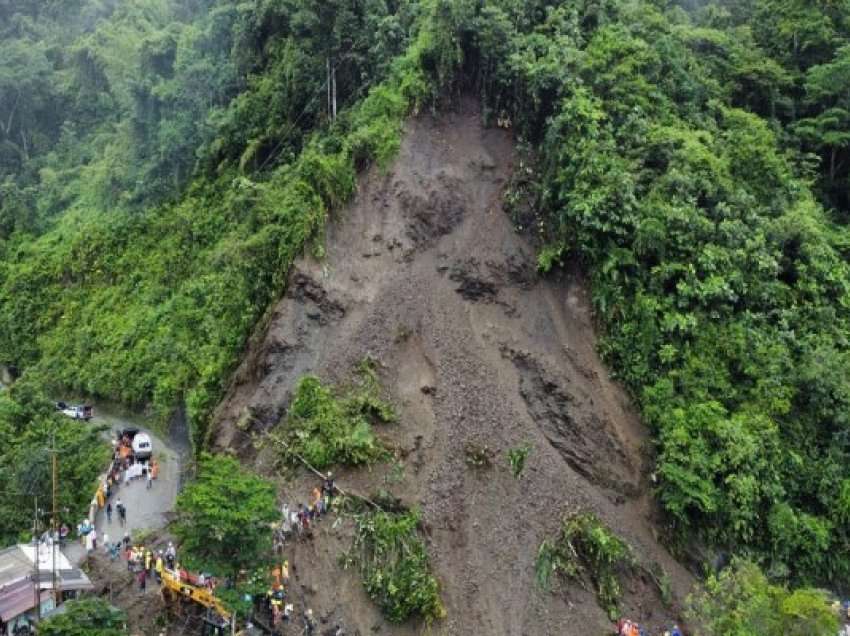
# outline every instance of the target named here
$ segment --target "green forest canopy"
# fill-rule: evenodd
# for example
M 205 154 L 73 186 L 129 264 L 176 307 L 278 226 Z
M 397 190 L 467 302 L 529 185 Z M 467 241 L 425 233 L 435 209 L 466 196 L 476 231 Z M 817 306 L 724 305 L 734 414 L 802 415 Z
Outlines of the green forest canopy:
M 472 90 L 481 96 L 488 120 L 508 116 L 537 168 L 520 185 L 540 215 L 550 254 L 573 252 L 588 268 L 607 361 L 636 397 L 657 444 L 658 494 L 683 545 L 689 537 L 757 559 L 772 577 L 850 587 L 850 342 L 850 135 L 850 1 L 728 0 L 686 10 L 663 0 L 526 0 L 212 1 L 0 2 L 0 359 L 24 371 L 33 382 L 151 406 L 163 417 L 181 401 L 187 404 L 197 449 L 203 446 L 207 419 L 253 325 L 282 290 L 290 262 L 320 230 L 328 210 L 352 196 L 356 169 L 391 158 L 404 116 Z M 328 60 L 336 70 L 340 116 L 332 123 L 325 100 Z

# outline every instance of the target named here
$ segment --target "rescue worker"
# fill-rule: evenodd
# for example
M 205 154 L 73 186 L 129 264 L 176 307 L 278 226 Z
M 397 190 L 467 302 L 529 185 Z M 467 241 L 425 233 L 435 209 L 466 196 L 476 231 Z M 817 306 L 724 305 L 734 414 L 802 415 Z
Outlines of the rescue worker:
M 336 494 L 336 490 L 332 472 L 328 471 L 325 480 L 324 480 L 322 489 L 325 500 L 324 501 L 324 510 L 329 511 L 332 504 L 332 497 Z
M 144 560 L 144 568 L 146 572 L 150 573 L 153 560 L 153 555 L 149 549 L 145 551 Z
M 314 634 L 316 627 L 316 623 L 313 617 L 313 610 L 308 608 L 305 613 L 304 617 L 305 627 L 303 632 L 309 636 L 311 636 Z
M 155 565 L 155 574 L 157 582 L 161 584 L 162 580 L 162 575 L 164 564 L 161 550 L 158 554 Z
M 165 558 L 168 569 L 173 570 L 175 565 L 176 557 L 176 550 L 172 542 L 169 542 L 167 549 L 166 548 Z

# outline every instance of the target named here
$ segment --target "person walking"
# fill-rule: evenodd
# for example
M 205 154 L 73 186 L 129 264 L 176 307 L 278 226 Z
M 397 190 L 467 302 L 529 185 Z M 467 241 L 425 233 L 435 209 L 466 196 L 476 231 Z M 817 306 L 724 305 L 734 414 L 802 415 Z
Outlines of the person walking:
M 300 536 L 302 532 L 302 528 L 300 522 L 300 514 L 296 510 L 292 510 L 290 514 L 290 520 L 291 526 L 295 531 L 298 536 Z
M 291 532 L 292 528 L 290 514 L 290 507 L 288 503 L 284 503 L 281 508 L 282 514 L 282 530 L 285 536 Z
M 108 502 L 106 508 L 106 513 L 107 521 L 110 525 L 111 524 L 113 507 L 111 502 Z
M 176 550 L 172 542 L 169 542 L 165 555 L 165 559 L 169 570 L 174 570 L 176 561 Z
M 146 570 L 142 569 L 138 574 L 139 589 L 141 593 L 144 593 L 146 589 L 146 580 L 147 574 Z
M 104 552 L 108 554 L 110 550 L 109 536 L 108 533 L 104 532 L 102 539 L 102 544 L 104 548 Z
M 146 472 L 146 487 L 147 489 L 151 489 L 153 484 L 153 474 L 152 469 L 149 468 Z
M 332 503 L 332 499 L 336 493 L 336 488 L 332 472 L 328 471 L 322 486 L 322 490 L 324 497 L 324 507 L 325 511 L 330 511 Z
M 304 618 L 305 627 L 304 628 L 304 633 L 310 636 L 314 634 L 316 627 L 316 623 L 313 617 L 313 610 L 308 608 L 305 613 Z
M 91 533 L 92 551 L 96 551 L 97 547 L 97 538 L 98 538 L 96 529 L 92 526 Z

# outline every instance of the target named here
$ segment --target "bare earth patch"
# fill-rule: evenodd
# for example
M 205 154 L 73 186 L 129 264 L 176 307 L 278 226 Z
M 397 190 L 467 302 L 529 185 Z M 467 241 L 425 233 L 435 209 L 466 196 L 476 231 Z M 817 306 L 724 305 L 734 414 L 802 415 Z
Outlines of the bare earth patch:
M 433 634 L 542 635 L 586 636 L 603 633 L 611 626 L 592 593 L 575 584 L 545 594 L 534 583 L 534 562 L 540 541 L 555 532 L 564 511 L 591 510 L 631 544 L 643 562 L 660 564 L 669 575 L 674 597 L 683 598 L 693 580 L 657 542 L 647 476 L 646 434 L 625 393 L 612 381 L 598 356 L 585 282 L 575 271 L 544 279 L 537 277 L 532 245 L 514 230 L 500 203 L 514 157 L 510 134 L 482 128 L 476 108 L 468 102 L 459 113 L 410 121 L 398 158 L 387 174 L 374 169 L 361 180 L 358 198 L 328 225 L 326 259 L 301 258 L 291 274 L 289 289 L 261 333 L 257 334 L 216 415 L 214 445 L 230 449 L 268 473 L 277 475 L 272 451 L 255 452 L 250 440 L 274 426 L 285 412 L 297 379 L 307 372 L 343 384 L 367 355 L 377 361 L 381 383 L 400 412 L 400 424 L 381 433 L 395 451 L 400 463 L 338 473 L 340 483 L 366 493 L 388 487 L 408 505 L 421 505 L 434 570 L 442 584 L 448 618 L 430 627 Z M 355 573 L 341 571 L 335 556 L 347 546 L 346 530 L 322 521 L 313 539 L 293 548 L 297 585 L 317 614 L 342 623 L 352 633 L 420 633 L 421 625 L 389 626 L 365 596 Z M 625 585 L 625 613 L 651 627 L 674 617 L 677 609 L 665 609 L 653 585 L 638 579 Z M 300 475 L 280 481 L 283 500 L 306 500 L 312 478 Z M 512 477 L 506 452 L 527 442 L 532 448 L 521 478 Z M 495 454 L 492 469 L 474 469 L 466 463 L 465 449 L 485 446 Z

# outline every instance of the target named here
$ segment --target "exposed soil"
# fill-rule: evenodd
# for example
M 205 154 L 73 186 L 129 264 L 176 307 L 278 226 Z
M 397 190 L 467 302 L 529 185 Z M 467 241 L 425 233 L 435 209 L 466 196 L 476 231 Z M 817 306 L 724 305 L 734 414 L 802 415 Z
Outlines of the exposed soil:
M 534 581 L 534 562 L 541 540 L 555 533 L 564 512 L 593 510 L 632 545 L 643 564 L 658 564 L 668 573 L 674 597 L 680 600 L 693 583 L 689 574 L 657 543 L 647 476 L 647 435 L 626 395 L 610 378 L 598 355 L 585 282 L 575 269 L 542 280 L 536 273 L 533 249 L 502 210 L 502 193 L 513 168 L 513 141 L 505 131 L 483 129 L 476 107 L 467 102 L 459 113 L 410 121 L 397 161 L 386 174 L 374 169 L 362 179 L 357 200 L 328 224 L 326 259 L 301 258 L 291 274 L 289 290 L 255 339 L 216 415 L 214 442 L 219 449 L 230 449 L 269 474 L 278 475 L 272 450 L 257 451 L 251 441 L 280 422 L 297 379 L 307 372 L 341 384 L 350 380 L 353 368 L 367 356 L 378 362 L 381 383 L 402 416 L 399 426 L 381 429 L 381 434 L 396 451 L 397 462 L 370 469 L 338 471 L 340 484 L 367 493 L 387 488 L 409 505 L 421 505 L 427 542 L 449 615 L 428 633 L 467 635 L 586 635 L 610 633 L 610 624 L 592 593 L 577 584 L 557 585 L 551 593 L 540 590 Z M 288 548 L 300 597 L 331 624 L 340 621 L 349 633 L 419 634 L 424 625 L 389 626 L 364 594 L 356 573 L 341 571 L 336 556 L 347 547 L 347 528 L 328 519 L 321 522 L 312 540 Z M 665 608 L 651 582 L 637 577 L 626 585 L 625 614 L 654 628 L 675 617 L 677 607 Z M 305 501 L 312 478 L 301 474 L 280 479 L 282 501 Z M 515 480 L 508 467 L 507 450 L 526 443 L 533 447 L 524 473 Z M 477 469 L 466 463 L 466 451 L 486 447 L 493 457 L 493 467 Z

